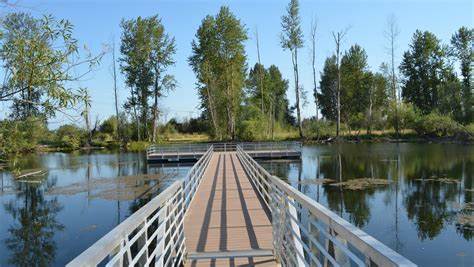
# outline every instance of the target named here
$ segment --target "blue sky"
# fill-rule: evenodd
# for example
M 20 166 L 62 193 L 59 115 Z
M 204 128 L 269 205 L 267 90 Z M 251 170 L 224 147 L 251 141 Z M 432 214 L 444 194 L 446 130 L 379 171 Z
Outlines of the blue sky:
M 262 63 L 267 66 L 271 64 L 278 66 L 283 73 L 284 77 L 292 81 L 291 60 L 289 52 L 283 51 L 279 45 L 280 21 L 288 1 L 273 0 L 251 1 L 193 1 L 189 0 L 163 1 L 135 1 L 109 0 L 97 1 L 60 0 L 56 1 L 20 1 L 21 10 L 29 12 L 36 16 L 47 13 L 69 20 L 75 25 L 74 35 L 82 45 L 86 45 L 94 52 L 100 52 L 102 45 L 115 39 L 117 54 L 120 40 L 121 30 L 119 26 L 121 19 L 158 14 L 162 19 L 166 31 L 176 38 L 177 45 L 176 64 L 170 69 L 170 73 L 175 75 L 179 87 L 160 102 L 165 114 L 162 119 L 169 119 L 173 117 L 183 118 L 199 115 L 198 100 L 195 88 L 195 77 L 186 60 L 191 52 L 191 42 L 202 19 L 209 14 L 216 14 L 222 5 L 227 5 L 246 27 L 249 33 L 249 40 L 245 43 L 249 66 L 254 66 L 257 57 L 254 30 L 258 27 Z M 333 54 L 334 48 L 331 32 L 350 27 L 343 46 L 344 50 L 356 43 L 362 46 L 367 52 L 369 65 L 375 72 L 383 61 L 388 61 L 389 57 L 386 51 L 386 41 L 383 34 L 388 16 L 393 13 L 397 18 L 400 31 L 397 53 L 397 62 L 400 62 L 402 53 L 407 50 L 412 35 L 416 29 L 428 30 L 434 33 L 446 44 L 452 35 L 461 25 L 473 27 L 473 1 L 457 0 L 377 0 L 332 1 L 314 0 L 301 2 L 301 17 L 306 40 L 305 46 L 300 53 L 300 73 L 303 86 L 308 91 L 309 103 L 303 110 L 303 117 L 313 116 L 315 112 L 312 95 L 312 78 L 308 42 L 311 18 L 316 15 L 318 21 L 317 44 L 317 65 L 318 77 L 325 58 Z M 114 114 L 113 99 L 113 82 L 111 74 L 111 56 L 106 54 L 98 70 L 76 85 L 89 88 L 93 99 L 92 108 L 93 118 L 104 119 L 108 116 Z M 128 93 L 120 76 L 119 87 L 119 97 L 121 104 L 126 98 Z M 58 124 L 71 122 L 60 116 L 52 121 L 51 128 Z M 295 103 L 292 83 L 288 95 L 290 102 Z M 1 106 L 0 111 L 6 113 L 6 106 Z

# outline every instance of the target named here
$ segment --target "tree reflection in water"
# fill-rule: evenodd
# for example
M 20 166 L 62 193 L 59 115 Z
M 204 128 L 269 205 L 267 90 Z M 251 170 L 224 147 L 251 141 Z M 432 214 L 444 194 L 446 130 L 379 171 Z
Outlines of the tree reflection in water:
M 6 247 L 11 251 L 9 262 L 10 264 L 18 266 L 50 266 L 54 261 L 57 247 L 54 238 L 55 233 L 64 229 L 64 226 L 56 220 L 57 213 L 61 211 L 62 207 L 56 198 L 49 199 L 45 199 L 41 186 L 34 184 L 19 183 L 17 186 L 20 193 L 17 194 L 16 199 L 10 201 L 5 204 L 5 210 L 12 216 L 14 223 L 8 228 L 9 236 L 5 240 Z
M 471 240 L 474 235 L 473 227 L 466 227 L 456 222 L 461 207 L 474 202 L 474 195 L 472 191 L 474 179 L 474 154 L 471 148 L 459 146 L 397 144 L 393 145 L 355 144 L 341 144 L 330 146 L 317 146 L 303 155 L 303 163 L 262 162 L 263 166 L 273 174 L 291 182 L 294 186 L 304 193 L 325 204 L 333 211 L 359 227 L 366 227 L 371 220 L 371 210 L 378 205 L 392 208 L 386 211 L 394 214 L 385 222 L 394 232 L 393 248 L 399 249 L 404 246 L 399 238 L 400 226 L 400 219 L 405 213 L 407 217 L 416 228 L 419 240 L 433 239 L 437 236 L 449 225 L 454 226 L 459 235 L 466 240 Z M 349 190 L 341 187 L 318 183 L 302 185 L 296 182 L 302 179 L 319 179 L 328 178 L 338 182 L 361 178 L 369 178 L 386 179 L 390 181 L 390 186 L 372 187 L 359 190 Z M 445 183 L 436 180 L 445 178 L 452 179 L 456 182 Z M 304 168 L 310 168 L 310 172 L 306 173 Z M 472 215 L 472 210 L 467 212 Z

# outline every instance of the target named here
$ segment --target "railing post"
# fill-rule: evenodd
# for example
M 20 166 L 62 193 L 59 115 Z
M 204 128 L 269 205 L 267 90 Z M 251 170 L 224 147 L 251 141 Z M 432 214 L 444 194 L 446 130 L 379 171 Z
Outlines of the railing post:
M 288 211 L 291 216 L 290 217 L 290 226 L 292 230 L 291 236 L 292 234 L 293 239 L 292 241 L 295 249 L 298 266 L 305 266 L 305 260 L 306 259 L 302 258 L 304 254 L 303 247 L 299 240 L 301 240 L 301 236 L 300 229 L 298 224 L 299 223 L 292 219 L 293 218 L 297 220 L 298 220 L 298 216 L 295 206 L 294 208 L 295 203 L 293 199 L 289 197 L 286 197 L 288 202 Z
M 167 221 L 165 220 L 168 214 L 167 202 L 165 202 L 163 207 L 160 207 L 165 211 L 159 215 L 158 222 L 159 222 L 158 226 L 159 228 L 160 224 L 164 224 L 164 225 L 159 232 L 156 237 L 157 244 L 158 248 L 157 251 L 157 255 L 160 255 L 160 257 L 155 257 L 155 266 L 162 267 L 163 265 L 163 259 L 166 237 L 164 236 L 166 231 Z M 161 237 L 161 242 L 159 242 Z

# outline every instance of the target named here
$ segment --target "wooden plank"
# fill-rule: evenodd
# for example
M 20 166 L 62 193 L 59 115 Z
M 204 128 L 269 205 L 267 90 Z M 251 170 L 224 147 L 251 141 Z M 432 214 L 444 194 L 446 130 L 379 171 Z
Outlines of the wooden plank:
M 235 152 L 214 152 L 208 167 L 204 173 L 204 177 L 185 217 L 184 226 L 186 241 L 186 248 L 189 253 L 213 253 L 252 250 L 273 250 L 272 229 L 269 215 L 246 174 Z M 192 260 L 192 266 L 208 266 L 212 264 L 219 266 L 231 264 L 231 259 L 199 259 L 201 260 Z M 273 258 L 254 258 L 250 256 L 244 259 L 232 259 L 233 263 L 246 261 L 241 264 L 252 264 L 263 259 L 262 266 L 277 266 Z

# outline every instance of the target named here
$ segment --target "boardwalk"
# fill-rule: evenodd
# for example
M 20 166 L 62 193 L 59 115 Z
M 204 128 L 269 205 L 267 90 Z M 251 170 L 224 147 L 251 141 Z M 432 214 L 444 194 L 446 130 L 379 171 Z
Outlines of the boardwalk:
M 73 260 L 67 266 L 71 267 L 88 266 L 102 266 L 104 262 L 109 266 L 301 266 L 415 266 L 416 265 L 285 182 L 269 173 L 253 159 L 258 156 L 243 148 L 258 146 L 245 144 L 207 145 L 206 151 L 189 171 L 185 178 L 176 181 Z M 259 144 L 260 149 L 267 147 Z M 275 155 L 272 149 L 270 157 Z
M 223 254 L 222 252 L 238 252 L 264 250 L 271 251 L 273 247 L 272 240 L 272 227 L 269 214 L 264 204 L 258 196 L 252 184 L 246 174 L 235 152 L 216 152 L 212 156 L 209 166 L 205 172 L 201 184 L 186 216 L 184 221 L 185 243 L 189 255 Z M 187 262 L 187 266 L 255 266 L 276 266 L 273 257 L 245 257 L 243 258 L 228 258 L 192 260 Z

